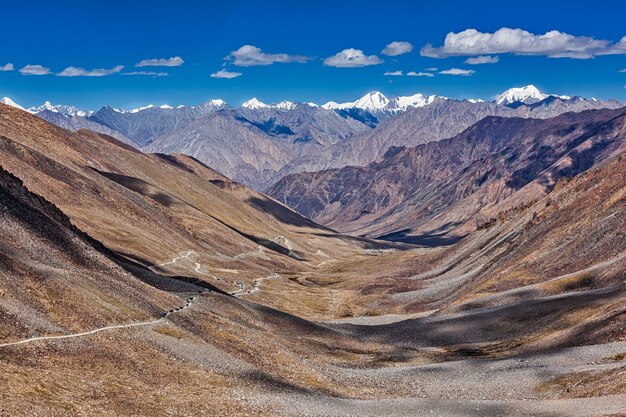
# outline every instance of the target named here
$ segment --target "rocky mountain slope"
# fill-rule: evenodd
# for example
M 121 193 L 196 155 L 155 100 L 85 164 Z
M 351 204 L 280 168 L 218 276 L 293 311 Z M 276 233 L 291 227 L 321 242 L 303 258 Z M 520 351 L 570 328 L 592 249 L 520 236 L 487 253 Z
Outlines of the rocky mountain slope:
M 620 107 L 622 103 L 542 93 L 533 86 L 509 89 L 499 95 L 494 103 L 480 100 L 456 100 L 434 95 L 427 96 L 420 94 L 389 98 L 378 92 L 371 92 L 352 102 L 342 103 L 329 102 L 321 106 L 311 103 L 297 103 L 286 101 L 268 105 L 253 98 L 239 107 L 232 107 L 222 100 L 210 100 L 198 106 L 146 106 L 130 110 L 116 109 L 106 106 L 95 112 L 78 109 L 72 106 L 46 104 L 27 110 L 59 126 L 73 130 L 85 128 L 112 136 L 150 152 L 185 153 L 221 171 L 225 175 L 262 191 L 287 174 L 356 165 L 366 165 L 380 157 L 392 146 L 411 146 L 456 135 L 474 123 L 489 115 L 547 118 L 570 111 Z
M 362 166 L 381 158 L 391 146 L 413 146 L 454 136 L 485 117 L 492 116 L 535 118 L 550 118 L 566 112 L 578 112 L 591 109 L 612 108 L 622 107 L 621 103 L 613 101 L 606 102 L 583 99 L 579 97 L 567 98 L 547 95 L 542 101 L 532 101 L 527 104 L 519 100 L 509 105 L 486 102 L 437 98 L 424 107 L 411 108 L 382 123 L 375 129 L 356 135 L 329 148 L 318 155 L 311 157 L 299 158 L 282 168 L 278 175 L 274 177 L 276 181 L 287 174 L 331 168 L 339 168 L 350 165 Z
M 417 243 L 441 239 L 450 232 L 454 236 L 461 236 L 475 227 L 475 216 L 480 212 L 503 204 L 508 199 L 517 203 L 534 199 L 548 192 L 560 177 L 570 177 L 603 161 L 626 148 L 625 123 L 626 108 L 615 110 L 598 110 L 564 114 L 551 119 L 532 119 L 487 117 L 453 138 L 409 148 L 391 148 L 380 161 L 361 167 L 348 167 L 286 176 L 269 190 L 269 194 L 310 218 L 340 230 Z
M 25 112 L 6 106 L 0 106 L 0 154 L 3 167 L 10 172 L 17 174 L 30 190 L 48 199 L 66 213 L 75 225 L 109 247 L 146 266 L 155 266 L 187 252 L 199 253 L 195 259 L 212 266 L 205 272 L 226 278 L 219 283 L 226 291 L 239 288 L 234 282 L 251 282 L 260 274 L 268 275 L 280 265 L 280 269 L 306 268 L 342 251 L 358 253 L 367 242 L 350 241 L 308 220 L 269 198 L 230 180 L 191 157 L 177 155 L 145 154 L 110 137 L 88 131 L 71 132 L 61 129 Z
M 110 255 L 100 244 L 76 228 L 62 212 L 48 201 L 28 191 L 20 180 L 0 167 L 0 295 L 0 343 L 13 342 L 36 334 L 71 332 L 86 328 L 102 326 L 111 321 L 126 322 L 129 314 L 138 319 L 151 317 L 178 304 L 175 297 L 160 292 L 130 274 L 111 260 Z M 133 306 L 130 310 L 123 305 Z
M 500 178 L 526 180 L 543 165 L 526 165 L 530 154 L 542 152 L 549 167 L 539 184 L 546 187 L 552 174 L 576 175 L 527 202 L 509 197 L 486 212 L 479 228 L 449 248 L 416 248 L 341 235 L 303 218 L 279 203 L 225 177 L 189 156 L 142 153 L 108 136 L 87 131 L 67 132 L 23 111 L 0 104 L 0 278 L 0 381 L 8 381 L 1 394 L 0 413 L 11 415 L 306 415 L 364 415 L 513 416 L 534 415 L 591 416 L 619 414 L 626 399 L 626 319 L 625 160 L 615 136 L 624 130 L 624 111 L 600 111 L 565 115 L 545 121 L 489 117 L 453 140 L 465 143 L 459 162 L 484 154 L 462 172 L 451 169 L 455 178 L 482 176 L 484 167 L 494 167 L 486 182 Z M 412 149 L 395 150 L 400 169 L 421 165 L 415 148 L 434 153 L 434 141 Z M 529 147 L 515 162 L 502 143 L 507 136 Z M 504 148 L 500 165 L 488 150 Z
M 314 155 L 338 142 L 359 132 L 371 129 L 362 123 L 352 118 L 343 119 L 338 113 L 304 105 L 288 110 L 279 110 L 270 108 L 250 109 L 226 109 L 198 119 L 166 135 L 162 135 L 143 149 L 150 152 L 180 153 L 191 155 L 201 160 L 210 160 L 210 165 L 226 175 L 258 189 L 263 188 L 269 179 L 287 163 L 302 155 Z

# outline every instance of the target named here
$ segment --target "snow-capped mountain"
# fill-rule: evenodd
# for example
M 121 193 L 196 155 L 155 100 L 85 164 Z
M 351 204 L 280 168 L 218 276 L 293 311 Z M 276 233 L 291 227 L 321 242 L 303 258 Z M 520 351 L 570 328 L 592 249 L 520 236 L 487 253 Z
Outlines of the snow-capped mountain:
M 25 110 L 23 107 L 16 103 L 10 98 L 5 96 L 0 99 L 0 103 L 7 105 L 23 110 Z
M 290 101 L 285 100 L 270 106 L 270 107 L 278 109 L 287 110 L 292 110 L 296 108 L 298 104 Z
M 264 103 L 260 101 L 256 98 L 252 98 L 241 105 L 241 107 L 253 110 L 258 109 L 271 109 L 286 110 L 288 111 L 296 109 L 300 106 L 319 107 L 317 104 L 310 102 L 306 103 L 294 102 L 286 100 L 277 103 L 269 104 Z
M 498 102 L 485 102 L 479 98 L 454 99 L 436 95 L 417 94 L 388 98 L 380 92 L 373 91 L 351 102 L 328 102 L 322 106 L 309 102 L 282 101 L 267 105 L 255 97 L 236 107 L 229 106 L 224 100 L 213 99 L 194 106 L 147 105 L 127 110 L 105 106 L 93 113 L 82 111 L 72 106 L 56 106 L 48 102 L 41 106 L 29 109 L 39 117 L 66 129 L 74 130 L 87 129 L 115 137 L 122 141 L 152 152 L 169 153 L 188 153 L 211 166 L 217 167 L 229 176 L 261 189 L 285 174 L 354 165 L 364 166 L 382 156 L 393 146 L 415 146 L 421 143 L 451 137 L 487 116 L 534 118 L 548 118 L 567 112 L 578 112 L 591 109 L 620 107 L 625 105 L 618 101 L 607 101 L 545 94 L 533 86 L 510 89 L 498 96 Z M 245 156 L 229 145 L 243 139 L 250 152 Z M 19 107 L 13 100 L 4 97 L 3 103 Z
M 155 106 L 151 104 L 150 104 L 146 106 L 143 106 L 129 110 L 128 113 L 137 113 L 141 111 L 153 108 Z
M 331 100 L 321 107 L 330 110 L 347 109 L 356 108 L 371 111 L 376 111 L 383 110 L 389 103 L 389 99 L 381 93 L 377 91 L 368 93 L 354 102 L 338 103 Z
M 377 91 L 375 91 L 367 94 L 355 101 L 353 107 L 358 108 L 369 111 L 384 110 L 389 103 L 389 99 L 381 93 Z
M 433 102 L 438 96 L 433 95 L 427 96 L 419 93 L 409 96 L 401 96 L 390 99 L 377 91 L 368 93 L 354 102 L 339 103 L 332 101 L 325 103 L 322 107 L 329 110 L 359 109 L 374 113 L 393 113 L 405 111 L 409 108 L 423 107 Z
M 523 104 L 530 105 L 541 102 L 549 98 L 555 98 L 567 101 L 588 101 L 592 102 L 597 101 L 595 98 L 587 99 L 580 97 L 574 97 L 566 95 L 550 94 L 543 93 L 533 85 L 529 85 L 524 87 L 511 88 L 498 95 L 495 100 L 496 104 L 508 106 L 515 106 Z
M 526 104 L 532 104 L 545 99 L 550 96 L 543 93 L 533 85 L 527 85 L 529 86 L 511 88 L 498 95 L 495 100 L 496 104 L 503 105 L 509 105 L 513 103 L 520 102 Z
M 207 102 L 216 107 L 222 107 L 227 106 L 227 102 L 221 99 L 212 99 Z
M 241 107 L 252 109 L 268 108 L 270 107 L 266 104 L 260 101 L 256 98 L 253 98 L 243 103 Z
M 150 104 L 149 105 L 136 108 L 129 110 L 128 113 L 137 113 L 144 110 L 155 108 L 157 108 L 158 107 L 154 105 Z M 169 110 L 175 108 L 171 106 L 166 104 L 161 104 L 163 105 L 158 106 L 159 109 Z M 119 109 L 115 109 L 116 111 L 121 112 L 127 112 Z M 185 106 L 179 106 L 179 108 L 183 107 Z
M 412 108 L 426 107 L 438 99 L 449 100 L 447 97 L 435 95 L 426 95 L 419 93 L 408 96 L 401 96 L 390 98 L 378 91 L 372 91 L 354 101 L 339 103 L 335 101 L 330 101 L 320 106 L 312 102 L 296 102 L 285 100 L 272 104 L 266 104 L 256 98 L 252 98 L 244 102 L 240 107 L 249 110 L 272 109 L 284 111 L 291 111 L 303 106 L 318 107 L 333 111 L 349 112 L 353 118 L 355 114 L 352 110 L 364 111 L 373 115 L 377 118 L 387 118 Z M 522 105 L 536 105 L 550 97 L 566 101 L 581 100 L 590 102 L 599 100 L 544 93 L 532 85 L 521 87 L 516 87 L 508 89 L 497 96 L 494 101 L 496 104 L 509 107 L 516 107 Z M 115 112 L 125 114 L 135 114 L 150 109 L 189 111 L 198 110 L 202 112 L 233 108 L 221 99 L 211 99 L 197 106 L 180 105 L 175 107 L 165 104 L 158 106 L 151 104 L 128 110 L 114 107 Z M 36 107 L 31 107 L 25 110 L 35 114 L 46 111 L 60 114 L 67 117 L 79 116 L 87 118 L 96 112 L 82 110 L 70 105 L 54 105 L 47 100 L 43 105 Z M 8 97 L 3 97 L 0 102 L 19 108 L 25 109 Z M 463 100 L 473 104 L 483 103 L 484 100 L 476 98 L 469 98 Z
M 433 95 L 427 96 L 419 93 L 411 96 L 403 96 L 392 98 L 384 109 L 392 112 L 405 111 L 409 108 L 423 107 L 433 102 L 437 96 Z
M 36 107 L 31 107 L 27 110 L 31 113 L 36 114 L 44 111 L 48 111 L 61 114 L 65 116 L 76 116 L 85 117 L 94 113 L 91 111 L 87 111 L 79 109 L 77 107 L 69 105 L 54 105 L 47 100 L 43 105 Z

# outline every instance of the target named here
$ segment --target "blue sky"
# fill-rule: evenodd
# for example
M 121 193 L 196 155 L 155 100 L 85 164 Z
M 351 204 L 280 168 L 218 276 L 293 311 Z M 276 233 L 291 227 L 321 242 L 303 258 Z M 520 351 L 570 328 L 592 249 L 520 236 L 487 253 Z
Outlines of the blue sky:
M 519 2 L 491 1 L 476 2 L 458 1 L 229 1 L 225 2 L 175 1 L 48 1 L 12 2 L 0 0 L 4 38 L 0 44 L 0 67 L 14 70 L 0 71 L 0 96 L 8 96 L 24 106 L 40 105 L 44 100 L 94 109 L 106 104 L 126 108 L 149 104 L 196 104 L 211 98 L 221 98 L 235 105 L 254 96 L 267 103 L 283 100 L 324 102 L 353 100 L 371 90 L 379 90 L 389 96 L 420 93 L 489 99 L 508 87 L 534 84 L 547 93 L 626 99 L 626 48 L 626 24 L 626 2 L 608 1 L 583 2 L 534 0 Z M 410 42 L 412 52 L 387 56 L 381 51 L 392 42 Z M 175 66 L 136 66 L 141 60 L 160 59 Z M 39 67 L 23 69 L 29 64 L 49 68 L 49 75 L 25 75 L 20 72 L 46 72 Z M 231 79 L 210 77 L 221 70 L 241 75 Z M 440 73 L 453 68 L 474 72 L 469 75 L 451 75 Z M 471 66 L 465 60 L 478 57 L 495 62 Z M 122 74 L 144 72 L 167 73 L 163 76 Z M 80 75 L 99 69 L 108 76 Z M 346 53 L 357 58 L 342 68 Z M 560 31 L 549 39 L 540 36 L 552 30 Z M 429 76 L 406 76 L 408 72 L 433 74 Z M 383 75 L 402 70 L 403 76 Z M 351 48 L 336 59 L 326 59 Z M 447 33 L 457 34 L 446 43 Z M 502 28 L 522 29 L 505 33 Z M 404 43 L 395 52 L 407 50 Z M 246 44 L 257 48 L 239 49 Z M 181 60 L 165 61 L 178 56 Z

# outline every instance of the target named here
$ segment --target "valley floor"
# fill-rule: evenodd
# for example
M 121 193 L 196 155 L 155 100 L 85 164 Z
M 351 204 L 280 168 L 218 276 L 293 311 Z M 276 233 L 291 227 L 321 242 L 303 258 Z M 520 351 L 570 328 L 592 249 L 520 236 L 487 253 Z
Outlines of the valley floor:
M 328 329 L 309 328 L 309 342 L 303 331 L 302 343 L 283 345 L 282 341 L 262 333 L 276 331 L 285 338 L 285 331 L 276 330 L 292 319 L 244 302 L 233 303 L 230 297 L 209 292 L 198 296 L 192 307 L 151 325 L 83 335 L 79 338 L 43 340 L 17 346 L 2 346 L 1 354 L 3 390 L 0 411 L 2 415 L 262 415 L 369 416 L 390 415 L 487 416 L 616 416 L 625 411 L 626 341 L 557 349 L 498 358 L 456 358 L 440 359 L 441 349 L 433 347 L 402 349 L 377 344 L 344 340 L 340 334 L 327 333 Z M 233 322 L 233 312 L 240 320 L 263 315 L 260 332 L 247 329 L 250 324 Z M 205 333 L 193 329 L 203 320 L 209 328 Z

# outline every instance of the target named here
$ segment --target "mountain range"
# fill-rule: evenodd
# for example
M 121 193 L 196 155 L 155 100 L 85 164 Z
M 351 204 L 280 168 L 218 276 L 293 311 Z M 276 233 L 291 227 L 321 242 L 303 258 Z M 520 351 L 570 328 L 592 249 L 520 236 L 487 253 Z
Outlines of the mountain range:
M 454 239 L 476 229 L 482 217 L 532 202 L 549 192 L 560 178 L 570 178 L 626 150 L 626 108 L 565 113 L 549 119 L 515 118 L 487 116 L 451 139 L 427 142 L 414 147 L 390 147 L 380 160 L 364 166 L 354 166 L 288 175 L 267 191 L 270 195 L 317 222 L 344 232 L 407 242 Z
M 271 415 L 283 416 L 318 415 L 579 416 L 619 415 L 626 399 L 626 238 L 626 108 L 571 111 L 548 119 L 487 115 L 452 137 L 386 149 L 380 159 L 367 165 L 288 175 L 270 190 L 276 199 L 233 181 L 190 155 L 144 152 L 108 135 L 84 129 L 69 131 L 21 110 L 0 103 L 0 380 L 4 380 L 0 412 L 9 415 Z M 267 117 L 247 108 L 252 114 L 221 110 L 209 112 L 227 129 L 245 125 L 235 116 L 259 123 Z M 403 115 L 448 103 L 450 114 L 468 104 L 436 100 L 427 106 L 407 111 Z M 283 200 L 327 225 L 308 219 L 277 200 Z M 150 108 L 130 114 L 149 114 L 169 109 Z
M 379 92 L 371 92 L 353 102 L 339 104 L 332 101 L 320 106 L 313 103 L 297 103 L 286 101 L 268 105 L 253 98 L 235 109 L 222 100 L 211 100 L 196 106 L 146 106 L 130 110 L 123 110 L 106 106 L 96 111 L 80 110 L 72 106 L 44 104 L 28 111 L 61 127 L 73 130 L 87 129 L 112 136 L 126 143 L 150 152 L 183 153 L 194 157 L 226 175 L 258 190 L 267 189 L 287 174 L 356 165 L 365 165 L 380 158 L 390 146 L 413 146 L 454 136 L 481 119 L 490 115 L 517 117 L 548 118 L 565 112 L 601 108 L 616 108 L 622 105 L 618 102 L 543 94 L 533 86 L 509 89 L 499 95 L 493 103 L 480 100 L 456 100 L 434 95 L 426 96 L 419 94 L 389 99 Z M 20 108 L 15 102 L 5 97 L 1 102 Z

